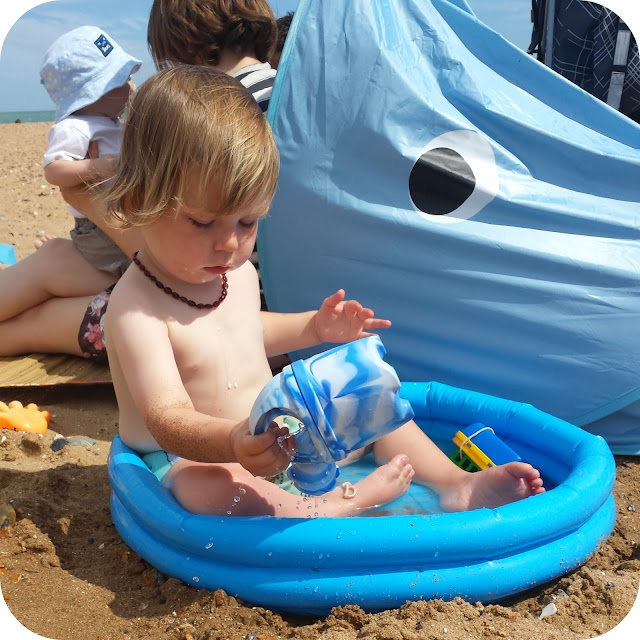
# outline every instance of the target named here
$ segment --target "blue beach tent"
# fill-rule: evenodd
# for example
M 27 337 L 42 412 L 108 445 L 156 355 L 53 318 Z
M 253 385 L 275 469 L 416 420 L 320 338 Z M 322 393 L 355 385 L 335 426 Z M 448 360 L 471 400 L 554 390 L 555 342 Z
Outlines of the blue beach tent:
M 281 61 L 268 114 L 281 152 L 281 176 L 273 208 L 259 230 L 259 253 L 266 299 L 273 312 L 317 308 L 323 298 L 340 287 L 394 323 L 383 335 L 388 360 L 403 381 L 431 380 L 529 404 L 605 437 L 614 452 L 640 455 L 640 127 L 515 47 L 477 20 L 464 0 L 300 0 Z

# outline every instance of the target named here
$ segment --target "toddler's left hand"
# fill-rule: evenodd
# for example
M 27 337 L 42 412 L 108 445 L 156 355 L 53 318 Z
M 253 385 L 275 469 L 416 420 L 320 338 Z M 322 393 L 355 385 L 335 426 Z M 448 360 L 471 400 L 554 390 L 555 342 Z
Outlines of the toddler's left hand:
M 363 307 L 357 300 L 345 300 L 345 291 L 341 289 L 325 299 L 314 317 L 315 328 L 320 342 L 344 343 L 374 335 L 370 330 L 389 328 L 391 324 L 390 320 L 375 318 L 373 309 Z

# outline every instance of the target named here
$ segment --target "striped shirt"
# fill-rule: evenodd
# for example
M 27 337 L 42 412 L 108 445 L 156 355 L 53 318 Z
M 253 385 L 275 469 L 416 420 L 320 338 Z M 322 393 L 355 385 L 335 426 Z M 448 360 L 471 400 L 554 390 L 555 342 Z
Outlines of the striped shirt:
M 272 92 L 276 70 L 271 68 L 270 63 L 259 63 L 242 68 L 232 75 L 240 81 L 243 86 L 249 90 L 260 107 L 263 114 L 267 111 Z

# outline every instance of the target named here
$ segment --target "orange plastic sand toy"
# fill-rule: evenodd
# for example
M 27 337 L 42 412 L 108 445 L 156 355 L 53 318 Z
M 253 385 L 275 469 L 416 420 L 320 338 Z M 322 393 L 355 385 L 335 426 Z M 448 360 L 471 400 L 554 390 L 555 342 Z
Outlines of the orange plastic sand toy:
M 0 428 L 4 428 L 19 431 L 42 434 L 46 433 L 51 416 L 50 412 L 45 410 L 41 411 L 36 404 L 31 403 L 25 406 L 21 402 L 16 400 L 6 404 L 0 400 Z

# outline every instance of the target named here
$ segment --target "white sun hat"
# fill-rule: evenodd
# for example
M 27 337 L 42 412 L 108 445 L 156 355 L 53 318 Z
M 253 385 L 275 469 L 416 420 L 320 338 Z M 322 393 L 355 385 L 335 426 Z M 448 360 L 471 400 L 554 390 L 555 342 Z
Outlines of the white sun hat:
M 141 62 L 128 54 L 103 29 L 93 26 L 83 26 L 61 35 L 47 51 L 40 71 L 41 81 L 56 106 L 56 123 L 78 110 L 95 102 L 108 92 L 125 84 L 131 75 L 140 68 Z

